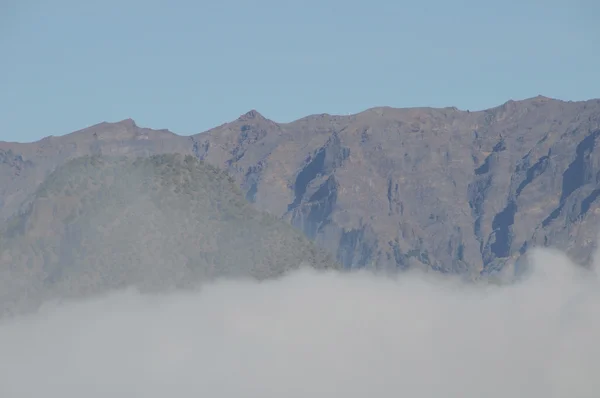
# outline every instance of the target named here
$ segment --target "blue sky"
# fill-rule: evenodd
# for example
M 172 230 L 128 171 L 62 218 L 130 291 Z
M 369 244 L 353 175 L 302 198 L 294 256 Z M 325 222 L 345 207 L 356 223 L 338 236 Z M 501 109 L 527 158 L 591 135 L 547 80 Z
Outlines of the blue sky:
M 473 110 L 499 105 L 507 100 L 543 95 L 568 100 L 580 100 L 600 97 L 600 3 L 596 0 L 550 0 L 458 1 L 438 0 L 404 1 L 302 0 L 229 0 L 207 1 L 110 0 L 94 1 L 68 0 L 0 0 L 0 140 L 31 141 L 50 135 L 60 135 L 103 121 L 117 121 L 131 116 L 141 126 L 170 129 L 179 134 L 196 133 L 231 120 L 253 108 L 275 121 L 286 122 L 314 113 L 355 113 L 374 106 L 452 106 Z

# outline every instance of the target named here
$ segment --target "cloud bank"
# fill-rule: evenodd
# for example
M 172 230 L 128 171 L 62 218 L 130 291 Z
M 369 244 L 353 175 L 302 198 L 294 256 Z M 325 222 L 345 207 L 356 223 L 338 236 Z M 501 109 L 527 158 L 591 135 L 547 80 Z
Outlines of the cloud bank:
M 86 301 L 45 308 L 36 315 L 0 321 L 0 397 L 130 397 L 259 397 L 263 398 L 328 397 L 474 397 L 600 397 L 600 288 L 593 272 L 576 269 L 562 254 L 549 251 L 533 252 L 534 271 L 521 282 L 508 286 L 475 286 L 429 274 L 409 273 L 393 279 L 360 272 L 348 274 L 302 270 L 279 280 L 260 283 L 248 281 L 222 281 L 193 292 L 150 296 L 127 290 Z

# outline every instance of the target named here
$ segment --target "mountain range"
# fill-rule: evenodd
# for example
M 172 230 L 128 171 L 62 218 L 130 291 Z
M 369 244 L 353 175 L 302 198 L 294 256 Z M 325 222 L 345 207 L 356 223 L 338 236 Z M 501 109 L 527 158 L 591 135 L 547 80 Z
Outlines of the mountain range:
M 467 111 L 454 108 L 406 108 L 376 107 L 354 115 L 311 115 L 289 123 L 277 123 L 252 110 L 231 122 L 192 136 L 181 136 L 166 130 L 143 129 L 130 119 L 114 123 L 102 123 L 62 136 L 50 136 L 33 143 L 0 142 L 0 220 L 6 221 L 18 213 L 49 175 L 72 159 L 84 156 L 125 156 L 143 157 L 173 153 L 190 156 L 227 171 L 252 207 L 293 225 L 347 268 L 403 269 L 416 267 L 475 276 L 512 268 L 532 246 L 551 246 L 564 250 L 576 262 L 589 265 L 596 242 L 600 189 L 600 155 L 595 147 L 600 133 L 600 100 L 564 101 L 539 96 L 480 111 Z

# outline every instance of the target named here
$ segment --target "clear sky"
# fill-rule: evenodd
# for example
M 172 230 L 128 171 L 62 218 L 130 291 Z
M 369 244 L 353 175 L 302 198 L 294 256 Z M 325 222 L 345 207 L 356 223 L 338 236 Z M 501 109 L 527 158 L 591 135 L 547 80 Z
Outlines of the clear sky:
M 0 0 L 0 140 L 32 141 L 48 135 L 60 135 L 103 121 L 117 121 L 131 116 L 141 126 L 167 128 L 182 135 L 196 133 L 231 120 L 253 108 L 275 121 L 286 122 L 314 113 L 352 114 L 374 106 L 452 106 L 474 110 L 498 105 L 510 99 L 522 99 L 540 94 L 571 101 L 600 97 L 600 3 L 596 0 L 411 0 L 246 0 L 96 0 Z

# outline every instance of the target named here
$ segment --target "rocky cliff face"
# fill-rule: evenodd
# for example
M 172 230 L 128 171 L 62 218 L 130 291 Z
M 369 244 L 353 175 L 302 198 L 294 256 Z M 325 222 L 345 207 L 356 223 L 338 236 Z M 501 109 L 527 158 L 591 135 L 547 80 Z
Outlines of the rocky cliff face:
M 286 124 L 274 123 L 253 110 L 232 122 L 191 137 L 180 137 L 166 131 L 140 129 L 131 121 L 100 125 L 66 136 L 29 144 L 0 144 L 0 149 L 8 150 L 30 163 L 34 171 L 22 176 L 30 190 L 35 188 L 35 178 L 75 152 L 144 153 L 176 152 L 189 153 L 228 170 L 254 206 L 287 220 L 332 253 L 347 267 L 407 268 L 413 266 L 428 267 L 446 272 L 486 273 L 514 263 L 530 248 L 537 245 L 552 246 L 566 250 L 575 261 L 589 263 L 597 232 L 600 186 L 600 154 L 596 147 L 600 129 L 600 100 L 567 102 L 537 97 L 522 101 L 510 101 L 496 108 L 476 112 L 460 111 L 455 108 L 416 108 L 408 109 L 376 108 L 351 116 L 314 115 Z M 5 205 L 1 210 L 4 217 L 15 209 Z

